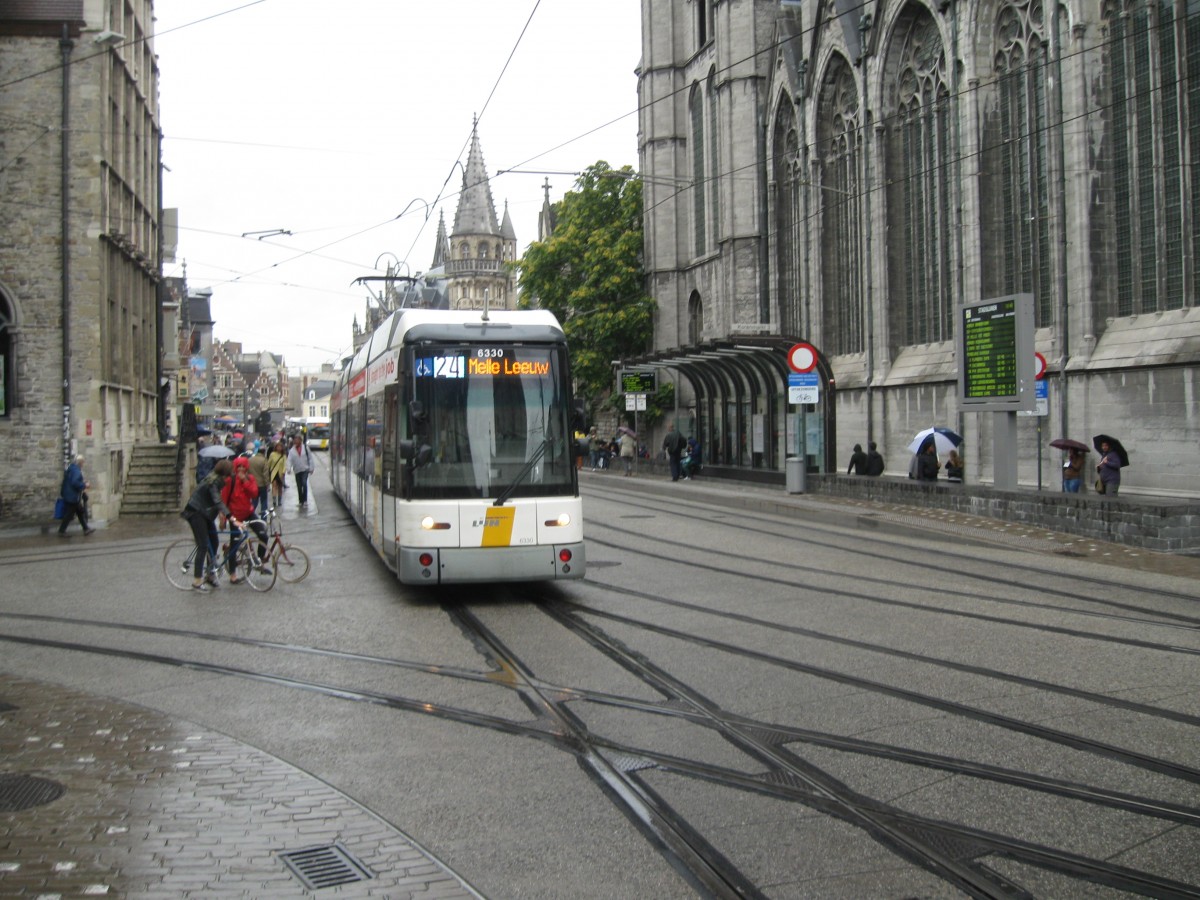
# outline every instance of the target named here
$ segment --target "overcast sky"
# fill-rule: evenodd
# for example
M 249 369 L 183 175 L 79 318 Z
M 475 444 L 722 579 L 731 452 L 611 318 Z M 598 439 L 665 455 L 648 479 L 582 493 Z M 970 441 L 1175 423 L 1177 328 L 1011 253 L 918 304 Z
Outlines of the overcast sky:
M 351 283 L 359 276 L 379 274 L 398 257 L 413 274 L 430 268 L 439 212 L 452 224 L 474 115 L 499 217 L 507 200 L 521 251 L 535 239 L 544 178 L 550 179 L 552 202 L 574 186 L 572 174 L 496 174 L 505 169 L 577 172 L 601 158 L 615 167 L 637 164 L 636 68 L 640 57 L 640 0 L 614 0 L 600 5 L 573 0 L 204 0 L 157 0 L 155 49 L 159 59 L 164 171 L 163 206 L 179 208 L 180 231 L 176 264 L 165 266 L 167 276 L 186 273 L 190 289 L 212 288 L 215 339 L 241 341 L 247 351 L 269 350 L 283 354 L 292 371 L 337 361 L 349 350 L 353 318 L 362 320 L 368 289 Z

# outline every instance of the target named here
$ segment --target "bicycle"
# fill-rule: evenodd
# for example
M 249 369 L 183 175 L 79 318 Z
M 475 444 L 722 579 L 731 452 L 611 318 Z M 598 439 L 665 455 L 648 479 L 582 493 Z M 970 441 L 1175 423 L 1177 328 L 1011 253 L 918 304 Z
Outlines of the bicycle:
M 267 552 L 275 572 L 286 583 L 292 584 L 300 582 L 310 573 L 310 560 L 308 554 L 301 548 L 293 544 L 284 544 L 280 519 L 274 506 L 273 506 L 268 508 L 266 518 L 269 533 Z
M 229 561 L 233 560 L 235 573 L 240 573 L 240 579 L 236 583 L 246 582 L 253 590 L 261 592 L 269 590 L 274 586 L 276 579 L 275 569 L 261 565 L 258 548 L 261 543 L 253 531 L 247 529 L 237 534 L 227 530 L 218 532 L 218 540 L 223 540 L 222 552 L 218 554 L 212 545 L 205 563 L 205 580 L 213 584 L 228 572 Z M 179 590 L 193 590 L 193 574 L 197 547 L 192 536 L 176 540 L 167 547 L 163 557 L 163 570 L 169 582 Z

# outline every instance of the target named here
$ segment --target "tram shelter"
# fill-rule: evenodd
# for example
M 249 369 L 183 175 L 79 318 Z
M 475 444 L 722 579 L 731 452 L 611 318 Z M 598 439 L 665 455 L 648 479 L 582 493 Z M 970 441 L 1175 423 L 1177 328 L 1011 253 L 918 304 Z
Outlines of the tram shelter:
M 802 339 L 778 336 L 738 336 L 658 352 L 620 361 L 626 369 L 658 369 L 669 377 L 673 374 L 676 387 L 676 427 L 686 435 L 695 435 L 704 448 L 705 466 L 754 471 L 784 473 L 787 458 L 804 452 L 808 473 L 837 472 L 835 380 L 825 355 L 817 349 L 815 370 L 820 388 L 817 403 L 789 405 L 788 376 L 793 372 L 788 363 L 788 353 Z

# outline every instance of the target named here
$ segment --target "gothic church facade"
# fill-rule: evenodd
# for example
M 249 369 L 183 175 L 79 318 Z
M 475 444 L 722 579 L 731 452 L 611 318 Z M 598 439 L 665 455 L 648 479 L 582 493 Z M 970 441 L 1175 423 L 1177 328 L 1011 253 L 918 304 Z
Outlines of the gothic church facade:
M 1058 454 L 1046 447 L 1052 438 L 1116 433 L 1134 456 L 1124 481 L 1128 490 L 1200 496 L 1200 308 L 1200 221 L 1200 16 L 1180 0 L 1073 0 L 1054 6 L 1038 0 L 899 0 L 853 4 L 839 0 L 643 0 L 643 53 L 639 75 L 640 159 L 645 185 L 646 271 L 659 308 L 654 346 L 659 358 L 678 358 L 713 341 L 806 340 L 818 347 L 829 364 L 825 401 L 834 405 L 829 459 L 846 460 L 853 444 L 878 441 L 891 474 L 906 471 L 910 437 L 929 425 L 951 426 L 965 435 L 969 479 L 987 482 L 997 453 L 1017 454 L 1020 483 L 1057 489 Z M 1021 292 L 1034 295 L 1037 351 L 1047 360 L 1045 415 L 1019 417 L 1016 446 L 994 448 L 992 416 L 962 411 L 958 399 L 954 320 L 963 305 Z M 694 402 L 694 425 L 729 464 L 781 466 L 790 441 L 787 396 L 782 374 L 774 391 L 733 384 L 718 407 Z M 742 453 L 753 444 L 770 452 Z

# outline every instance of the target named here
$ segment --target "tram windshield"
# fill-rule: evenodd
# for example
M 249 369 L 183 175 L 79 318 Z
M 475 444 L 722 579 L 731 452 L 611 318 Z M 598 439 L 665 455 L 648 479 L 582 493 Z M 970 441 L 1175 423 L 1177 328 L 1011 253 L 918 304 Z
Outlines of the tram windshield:
M 551 346 L 488 345 L 418 348 L 413 363 L 414 397 L 425 411 L 426 421 L 420 425 L 410 424 L 432 451 L 430 462 L 412 471 L 414 497 L 453 497 L 542 496 L 574 492 L 574 473 L 568 417 L 564 348 Z

